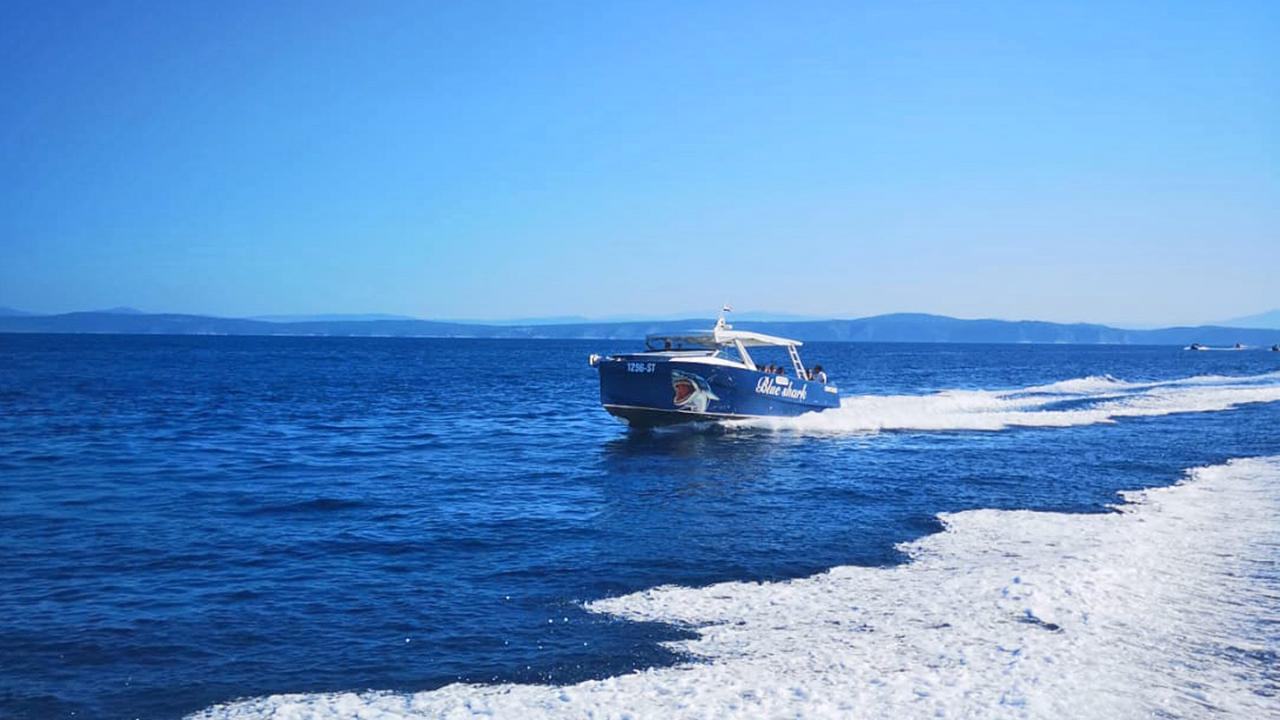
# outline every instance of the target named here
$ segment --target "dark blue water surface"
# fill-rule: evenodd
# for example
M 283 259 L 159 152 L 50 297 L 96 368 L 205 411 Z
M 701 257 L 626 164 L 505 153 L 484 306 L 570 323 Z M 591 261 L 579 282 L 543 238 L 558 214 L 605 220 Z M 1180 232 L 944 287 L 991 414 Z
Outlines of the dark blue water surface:
M 583 612 L 580 602 L 662 584 L 798 577 L 836 565 L 898 563 L 894 544 L 938 530 L 937 512 L 983 507 L 1095 512 L 1115 501 L 1118 489 L 1170 484 L 1191 466 L 1280 451 L 1280 402 L 1220 412 L 1168 415 L 1077 427 L 970 431 L 805 434 L 786 430 L 704 428 L 634 435 L 601 411 L 587 353 L 635 349 L 633 343 L 475 340 L 0 335 L 0 716 L 172 718 L 219 701 L 277 692 L 431 688 L 460 679 L 568 682 L 679 660 L 657 645 L 680 631 L 612 620 Z M 1012 388 L 1105 374 L 1128 380 L 1158 380 L 1212 374 L 1249 376 L 1280 370 L 1280 352 L 1190 353 L 1174 348 L 1112 347 L 811 344 L 805 355 L 824 364 L 846 395 Z

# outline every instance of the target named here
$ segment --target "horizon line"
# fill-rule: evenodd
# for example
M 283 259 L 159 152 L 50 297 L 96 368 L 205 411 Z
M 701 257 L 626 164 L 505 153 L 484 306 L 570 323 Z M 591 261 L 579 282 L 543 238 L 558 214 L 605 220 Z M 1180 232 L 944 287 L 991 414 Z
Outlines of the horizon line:
M 28 311 L 9 306 L 0 306 L 0 317 L 52 317 L 81 314 L 136 316 L 181 316 L 228 320 L 239 320 L 278 324 L 298 324 L 340 322 L 418 322 L 499 327 L 540 326 L 561 326 L 591 324 L 622 324 L 714 320 L 717 312 L 701 315 L 694 313 L 666 313 L 647 316 L 622 314 L 596 317 L 565 315 L 490 319 L 438 318 L 379 312 L 317 313 L 265 313 L 249 315 L 225 315 L 191 312 L 149 311 L 127 306 L 116 306 L 103 309 L 46 312 Z M 758 310 L 731 312 L 729 320 L 758 323 L 848 322 L 898 316 L 930 317 L 971 322 L 1044 323 L 1058 325 L 1089 325 L 1121 330 L 1150 330 L 1184 328 L 1274 329 L 1266 326 L 1241 326 L 1228 324 L 1280 312 L 1276 309 L 1232 319 L 1197 323 L 1154 324 L 1150 323 L 1111 323 L 1103 321 L 1081 320 L 1067 321 L 989 316 L 969 317 L 924 311 L 899 311 L 862 315 L 821 315 Z

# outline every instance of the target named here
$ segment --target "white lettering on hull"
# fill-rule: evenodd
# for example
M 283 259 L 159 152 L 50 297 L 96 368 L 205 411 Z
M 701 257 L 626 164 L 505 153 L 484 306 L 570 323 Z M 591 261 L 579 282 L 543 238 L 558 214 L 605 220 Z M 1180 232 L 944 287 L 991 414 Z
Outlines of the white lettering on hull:
M 773 377 L 765 376 L 758 380 L 755 390 L 758 394 L 775 397 L 779 397 L 798 400 L 807 400 L 807 387 L 802 384 L 798 387 L 792 385 L 784 386 L 777 383 Z

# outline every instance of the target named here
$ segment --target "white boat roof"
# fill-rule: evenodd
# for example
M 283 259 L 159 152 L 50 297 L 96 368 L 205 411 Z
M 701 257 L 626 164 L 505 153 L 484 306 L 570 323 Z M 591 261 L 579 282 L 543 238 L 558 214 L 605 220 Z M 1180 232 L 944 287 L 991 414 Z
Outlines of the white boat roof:
M 646 344 L 652 346 L 653 342 L 669 341 L 673 344 L 714 348 L 732 344 L 737 340 L 747 347 L 772 346 L 802 346 L 802 341 L 748 331 L 735 330 L 719 327 L 705 331 L 693 331 L 682 334 L 662 334 L 646 336 Z

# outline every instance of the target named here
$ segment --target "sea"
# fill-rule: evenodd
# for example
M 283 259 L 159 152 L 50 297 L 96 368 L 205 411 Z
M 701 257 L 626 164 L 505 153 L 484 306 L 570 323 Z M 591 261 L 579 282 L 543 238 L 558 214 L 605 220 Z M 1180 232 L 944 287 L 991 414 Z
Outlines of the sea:
M 589 354 L 635 350 L 637 342 L 394 338 L 0 335 L 0 718 L 702 717 L 1280 717 L 1280 353 L 1123 346 L 807 343 L 801 351 L 840 387 L 841 408 L 802 417 L 633 432 L 602 410 Z

